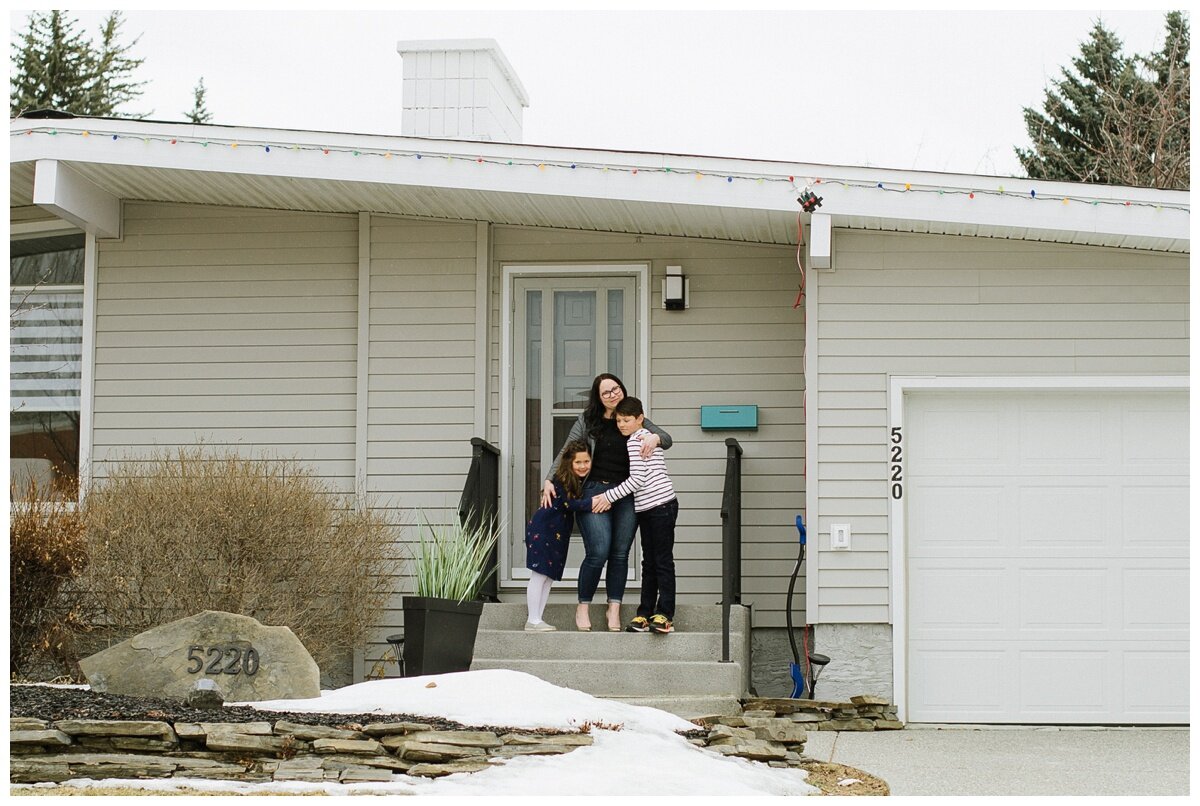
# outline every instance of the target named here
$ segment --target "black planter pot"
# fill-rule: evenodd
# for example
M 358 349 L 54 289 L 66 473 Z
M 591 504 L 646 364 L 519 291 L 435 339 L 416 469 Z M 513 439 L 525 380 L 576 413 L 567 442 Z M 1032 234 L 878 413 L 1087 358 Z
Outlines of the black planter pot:
M 483 602 L 471 601 L 460 603 L 450 599 L 427 597 L 404 596 L 403 601 L 404 622 L 403 669 L 406 677 L 466 671 L 470 668 Z

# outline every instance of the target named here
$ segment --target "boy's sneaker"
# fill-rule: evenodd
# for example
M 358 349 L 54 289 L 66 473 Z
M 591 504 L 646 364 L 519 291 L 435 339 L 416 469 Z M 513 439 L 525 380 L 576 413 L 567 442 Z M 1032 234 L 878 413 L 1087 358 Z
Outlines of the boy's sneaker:
M 666 634 L 674 631 L 672 622 L 663 615 L 657 614 L 650 619 L 649 627 L 652 631 L 659 634 Z
M 650 624 L 646 618 L 638 616 L 631 620 L 625 629 L 627 632 L 642 633 L 648 632 L 650 628 Z

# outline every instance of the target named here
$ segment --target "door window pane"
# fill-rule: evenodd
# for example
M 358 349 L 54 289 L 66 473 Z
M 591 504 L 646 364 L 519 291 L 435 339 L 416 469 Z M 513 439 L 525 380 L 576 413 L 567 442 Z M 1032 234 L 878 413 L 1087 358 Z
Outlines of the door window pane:
M 554 404 L 556 408 L 580 409 L 584 407 L 595 374 L 596 310 L 596 291 L 555 291 L 555 333 Z
M 607 371 L 620 377 L 624 377 L 624 291 L 619 289 L 610 289 L 608 293 L 608 303 L 607 310 L 608 326 L 607 330 L 608 362 Z
M 541 467 L 541 364 L 542 358 L 541 319 L 542 291 L 529 289 L 526 293 L 525 316 L 525 372 L 526 378 L 524 463 L 525 467 L 525 488 L 526 513 L 532 514 L 538 507 L 543 475 Z

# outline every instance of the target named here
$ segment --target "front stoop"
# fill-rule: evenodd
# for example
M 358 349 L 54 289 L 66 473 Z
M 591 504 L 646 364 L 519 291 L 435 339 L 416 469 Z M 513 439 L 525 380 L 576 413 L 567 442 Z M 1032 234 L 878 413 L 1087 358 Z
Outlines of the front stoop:
M 718 605 L 682 605 L 677 608 L 674 634 L 607 633 L 601 605 L 593 606 L 593 631 L 584 633 L 574 630 L 574 604 L 551 604 L 546 607 L 545 620 L 559 629 L 555 632 L 528 633 L 523 630 L 527 612 L 524 603 L 485 604 L 474 652 L 473 669 L 508 669 L 527 673 L 554 684 L 610 699 L 659 708 L 686 718 L 739 711 L 738 700 L 746 696 L 750 666 L 749 647 L 749 608 L 738 606 L 731 610 L 730 663 L 722 662 L 722 608 Z M 634 617 L 635 606 L 622 607 L 623 625 Z

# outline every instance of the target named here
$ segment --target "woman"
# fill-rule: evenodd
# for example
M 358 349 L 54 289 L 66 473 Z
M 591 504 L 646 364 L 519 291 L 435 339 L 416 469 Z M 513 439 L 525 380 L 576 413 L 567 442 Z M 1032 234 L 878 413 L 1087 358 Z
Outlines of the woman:
M 583 632 L 591 629 L 589 607 L 606 564 L 607 628 L 613 632 L 621 631 L 620 605 L 624 594 L 628 569 L 628 557 L 636 528 L 636 519 L 631 495 L 610 506 L 607 511 L 579 513 L 578 520 L 585 547 L 585 556 L 579 572 L 576 627 Z M 627 393 L 623 384 L 614 374 L 602 373 L 596 377 L 589 393 L 587 405 L 573 426 L 565 443 L 584 440 L 591 450 L 592 464 L 590 474 L 584 482 L 581 498 L 589 499 L 621 484 L 629 477 L 629 463 L 625 437 L 619 433 L 614 416 L 614 409 Z M 643 426 L 653 433 L 644 443 L 642 454 L 648 456 L 659 445 L 665 450 L 673 444 L 670 435 L 646 419 Z M 548 507 L 555 494 L 552 478 L 546 477 L 540 504 Z M 550 467 L 557 467 L 562 451 Z

